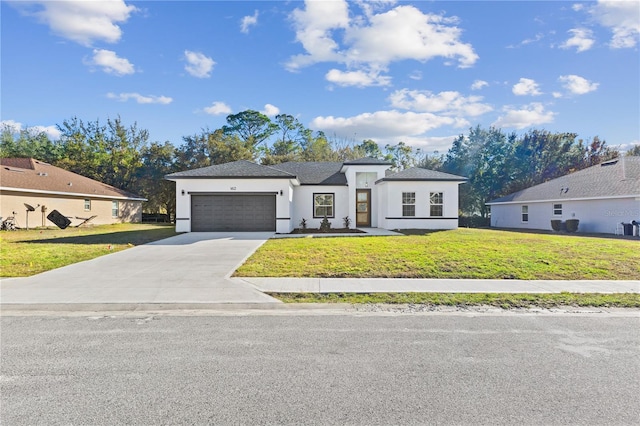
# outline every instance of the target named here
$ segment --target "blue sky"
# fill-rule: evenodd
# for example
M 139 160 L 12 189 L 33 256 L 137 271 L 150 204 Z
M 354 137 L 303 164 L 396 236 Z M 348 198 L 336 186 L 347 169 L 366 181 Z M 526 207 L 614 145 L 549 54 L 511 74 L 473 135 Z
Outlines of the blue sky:
M 478 124 L 521 133 L 531 128 L 577 133 L 583 140 L 597 136 L 624 150 L 640 142 L 640 1 L 565 2 L 403 1 L 111 1 L 3 1 L 1 5 L 1 121 L 16 128 L 40 126 L 56 138 L 55 124 L 75 116 L 88 122 L 121 116 L 125 124 L 134 124 L 149 130 L 151 141 L 182 143 L 182 137 L 223 126 L 227 115 L 254 108 L 271 116 L 280 113 L 292 114 L 306 126 L 349 141 L 371 138 L 383 145 L 402 141 L 425 151 L 446 151 L 454 137 Z

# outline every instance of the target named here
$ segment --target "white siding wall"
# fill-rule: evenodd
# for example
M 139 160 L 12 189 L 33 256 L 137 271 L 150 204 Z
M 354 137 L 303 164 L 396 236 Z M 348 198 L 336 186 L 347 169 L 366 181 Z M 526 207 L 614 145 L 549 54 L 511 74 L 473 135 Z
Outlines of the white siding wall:
M 593 233 L 614 233 L 617 224 L 623 222 L 628 223 L 633 220 L 640 221 L 640 199 L 630 198 L 614 198 L 610 199 L 586 200 L 568 200 L 530 203 L 495 205 L 491 206 L 491 227 L 551 230 L 550 220 L 557 219 L 565 221 L 569 219 L 576 219 L 580 220 L 578 232 Z M 521 223 L 521 211 L 522 205 L 528 205 L 529 213 L 529 223 Z M 562 204 L 562 216 L 553 216 L 553 204 Z
M 291 219 L 290 201 L 293 195 L 293 187 L 291 187 L 288 179 L 176 179 L 176 232 L 191 232 L 191 203 L 190 192 L 217 192 L 224 193 L 269 192 L 276 193 L 276 219 L 276 233 L 289 233 L 294 228 Z M 284 195 L 279 195 L 281 190 Z
M 313 193 L 331 193 L 335 194 L 334 199 L 335 218 L 327 218 L 331 224 L 332 228 L 340 228 L 344 227 L 343 218 L 349 214 L 349 207 L 348 188 L 344 186 L 303 185 L 294 188 L 293 195 L 293 199 L 292 228 L 299 228 L 302 218 L 306 219 L 307 228 L 319 228 L 321 222 L 323 218 L 313 218 L 313 211 L 314 204 Z M 355 227 L 355 221 L 352 216 L 352 227 Z
M 388 229 L 456 229 L 458 225 L 458 182 L 399 182 L 387 181 L 377 184 L 381 202 L 378 209 L 381 227 Z M 415 210 L 416 212 L 415 219 L 402 218 L 402 192 L 415 192 L 416 198 Z M 443 192 L 443 218 L 430 219 L 430 192 Z

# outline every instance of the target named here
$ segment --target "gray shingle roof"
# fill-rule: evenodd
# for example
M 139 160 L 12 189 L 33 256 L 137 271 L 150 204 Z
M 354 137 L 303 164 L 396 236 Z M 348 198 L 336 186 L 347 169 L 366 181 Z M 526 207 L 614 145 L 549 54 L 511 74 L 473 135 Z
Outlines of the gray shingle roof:
M 302 185 L 339 185 L 337 186 L 347 185 L 346 175 L 340 171 L 344 163 L 338 162 L 287 162 L 271 166 L 273 167 L 296 176 Z
M 628 196 L 640 196 L 640 157 L 622 157 L 572 173 L 491 201 L 486 204 L 494 204 L 512 202 L 524 202 L 605 197 Z
M 413 167 L 399 172 L 391 174 L 377 181 L 377 182 L 386 181 L 466 181 L 467 178 L 451 174 L 417 167 Z
M 246 160 L 240 160 L 233 162 L 173 173 L 166 176 L 167 179 L 182 178 L 215 178 L 219 179 L 226 178 L 284 178 L 290 179 L 296 176 L 273 167 L 260 165 Z
M 393 165 L 393 163 L 389 162 L 389 161 L 377 159 L 378 158 L 364 157 L 366 158 L 362 158 L 353 160 L 346 161 L 342 164 L 347 165 Z

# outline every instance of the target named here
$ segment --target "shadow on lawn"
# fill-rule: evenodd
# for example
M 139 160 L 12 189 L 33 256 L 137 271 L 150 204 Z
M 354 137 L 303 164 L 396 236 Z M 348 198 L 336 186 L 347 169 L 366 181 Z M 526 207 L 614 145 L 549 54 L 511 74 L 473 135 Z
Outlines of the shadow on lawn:
M 16 240 L 15 242 L 24 243 L 53 244 L 78 244 L 82 245 L 105 244 L 125 244 L 140 245 L 177 235 L 172 227 L 165 229 L 139 230 L 112 232 L 108 233 L 84 235 L 65 236 L 49 238 Z
M 394 229 L 393 231 L 409 236 L 426 236 L 437 233 L 449 231 L 450 230 L 440 230 L 420 229 Z

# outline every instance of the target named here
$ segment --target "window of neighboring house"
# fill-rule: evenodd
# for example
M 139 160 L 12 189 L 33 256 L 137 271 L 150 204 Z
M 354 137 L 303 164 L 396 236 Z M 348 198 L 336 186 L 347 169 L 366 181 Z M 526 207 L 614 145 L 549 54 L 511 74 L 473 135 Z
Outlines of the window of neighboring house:
M 119 202 L 114 200 L 113 202 L 112 200 L 112 217 L 115 218 L 119 217 Z
M 435 217 L 443 217 L 443 192 L 430 192 L 430 216 Z
M 553 215 L 556 216 L 562 216 L 562 204 L 554 204 L 553 207 Z
M 415 216 L 415 192 L 402 192 L 402 217 L 410 217 Z
M 330 193 L 313 193 L 314 205 L 314 213 L 313 211 L 314 218 L 322 218 L 326 217 L 331 218 L 335 217 L 334 208 L 334 194 Z
M 84 211 L 91 211 L 91 200 L 89 199 L 84 199 Z
M 528 206 L 524 205 L 521 210 L 522 212 L 522 222 L 528 222 L 529 218 L 528 210 Z

